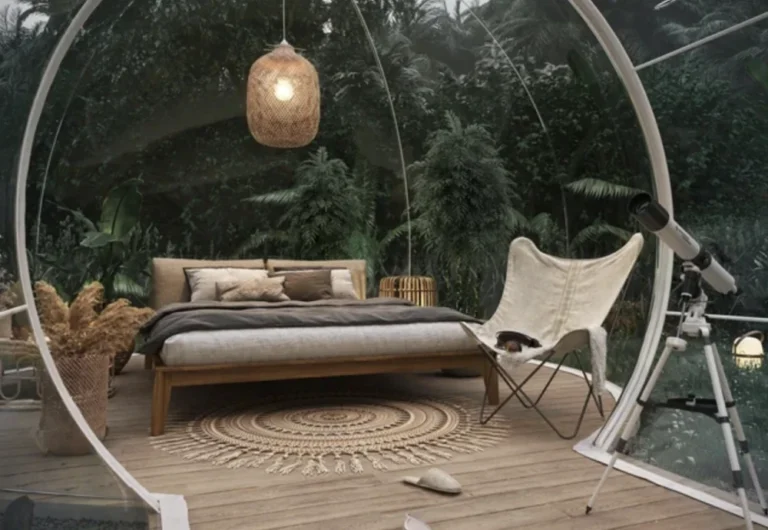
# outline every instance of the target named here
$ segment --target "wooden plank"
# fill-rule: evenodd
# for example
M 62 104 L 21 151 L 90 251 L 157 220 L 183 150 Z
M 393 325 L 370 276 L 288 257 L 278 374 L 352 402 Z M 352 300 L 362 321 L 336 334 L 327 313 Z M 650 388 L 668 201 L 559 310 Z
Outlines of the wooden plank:
M 666 519 L 664 523 L 667 527 L 677 530 L 726 530 L 737 529 L 742 530 L 745 526 L 743 519 L 724 511 L 707 509 L 699 512 Z M 660 528 L 656 522 L 646 522 L 625 526 L 622 530 L 648 530 Z M 757 528 L 763 528 L 762 526 L 756 525 Z
M 402 475 L 422 474 L 430 465 L 416 467 L 396 466 L 384 473 L 369 470 L 359 475 L 335 475 L 307 478 L 299 473 L 284 476 L 267 474 L 263 469 L 230 469 L 205 462 L 193 462 L 150 446 L 149 439 L 149 418 L 153 381 L 151 373 L 142 369 L 142 359 L 135 357 L 115 383 L 119 393 L 109 402 L 110 433 L 104 444 L 149 491 L 185 495 L 193 529 L 390 530 L 401 528 L 407 511 L 423 517 L 437 530 L 535 528 L 553 530 L 569 528 L 708 528 L 706 520 L 716 521 L 714 528 L 727 528 L 739 519 L 620 472 L 610 476 L 595 512 L 588 517 L 583 516 L 584 505 L 604 467 L 573 452 L 571 442 L 560 440 L 534 412 L 513 401 L 501 412 L 514 426 L 509 439 L 479 453 L 457 455 L 449 461 L 435 464 L 454 475 L 465 486 L 461 497 L 446 497 L 401 484 Z M 39 412 L 13 412 L 12 421 L 0 421 L 0 447 L 5 457 L 0 470 L 0 483 L 63 492 L 91 494 L 117 488 L 115 480 L 95 456 L 68 458 L 42 456 L 30 437 L 39 420 Z M 435 396 L 460 395 L 480 402 L 484 391 L 483 378 L 459 379 L 427 374 L 359 376 L 299 381 L 251 383 L 175 389 L 171 405 L 171 419 L 189 420 L 211 405 L 224 402 L 243 394 L 266 395 L 296 388 L 309 391 L 326 387 L 388 390 L 394 394 L 414 392 Z M 542 405 L 555 420 L 569 425 L 579 411 L 586 387 L 580 378 L 563 373 L 557 377 Z M 592 405 L 582 428 L 583 436 L 599 426 L 602 421 Z M 527 389 L 533 397 L 549 376 L 546 370 L 531 380 Z M 523 377 L 530 367 L 523 367 L 517 377 Z M 607 412 L 614 404 L 606 398 Z M 502 385 L 502 400 L 507 389 Z

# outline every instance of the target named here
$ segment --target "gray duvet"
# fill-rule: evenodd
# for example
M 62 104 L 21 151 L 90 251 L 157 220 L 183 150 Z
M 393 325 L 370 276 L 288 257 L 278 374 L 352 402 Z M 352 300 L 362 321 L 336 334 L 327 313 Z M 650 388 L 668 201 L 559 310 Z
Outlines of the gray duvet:
M 165 340 L 175 335 L 192 331 L 304 327 L 376 325 L 447 322 L 482 322 L 452 309 L 441 307 L 419 307 L 406 300 L 391 298 L 372 298 L 364 300 L 344 300 L 336 299 L 307 302 L 296 301 L 276 302 L 222 302 L 214 301 L 178 303 L 161 308 L 141 329 L 138 352 L 146 354 L 155 354 L 161 350 Z

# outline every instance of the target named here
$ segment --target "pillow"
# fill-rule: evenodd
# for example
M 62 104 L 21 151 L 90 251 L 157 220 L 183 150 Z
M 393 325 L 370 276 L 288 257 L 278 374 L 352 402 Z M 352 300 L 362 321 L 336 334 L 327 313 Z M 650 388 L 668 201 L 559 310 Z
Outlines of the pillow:
M 269 273 L 263 269 L 256 269 L 225 267 L 215 267 L 213 268 L 185 268 L 184 270 L 190 290 L 191 295 L 190 300 L 194 302 L 197 301 L 212 301 L 217 300 L 216 283 L 219 282 L 244 281 L 258 279 L 266 279 Z
M 350 299 L 355 300 L 359 299 L 353 282 L 351 270 L 347 269 L 335 269 L 331 271 L 331 281 L 333 298 L 342 299 Z
M 316 267 L 274 267 L 275 272 L 301 272 L 323 270 L 331 270 L 332 298 L 341 299 L 347 299 L 358 300 L 359 298 L 353 283 L 352 274 L 350 270 L 346 268 Z
M 229 302 L 248 301 L 264 301 L 269 302 L 288 301 L 289 297 L 284 292 L 284 285 L 285 277 L 277 277 L 273 278 L 255 279 L 243 281 L 236 281 L 216 282 L 217 299 L 223 301 Z
M 333 298 L 330 270 L 312 270 L 310 271 L 280 272 L 275 272 L 269 273 L 270 277 L 284 276 L 284 292 L 291 300 L 304 301 L 310 301 L 328 299 Z

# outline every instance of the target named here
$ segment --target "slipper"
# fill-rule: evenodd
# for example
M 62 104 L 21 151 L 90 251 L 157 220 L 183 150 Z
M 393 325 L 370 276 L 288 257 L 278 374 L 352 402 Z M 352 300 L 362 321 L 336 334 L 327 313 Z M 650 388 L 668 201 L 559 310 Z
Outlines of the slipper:
M 461 485 L 454 478 L 444 471 L 433 467 L 420 477 L 415 477 L 409 476 L 402 478 L 405 483 L 442 493 L 457 494 L 461 493 Z
M 427 524 L 420 520 L 415 518 L 408 514 L 405 521 L 404 526 L 403 525 L 404 530 L 432 530 Z

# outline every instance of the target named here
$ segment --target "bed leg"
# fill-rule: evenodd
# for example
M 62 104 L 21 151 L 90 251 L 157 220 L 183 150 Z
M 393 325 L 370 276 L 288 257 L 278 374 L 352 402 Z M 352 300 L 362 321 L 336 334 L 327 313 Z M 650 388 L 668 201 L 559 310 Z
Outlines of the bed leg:
M 155 370 L 154 375 L 154 385 L 152 402 L 150 436 L 158 436 L 164 434 L 169 407 L 172 387 L 170 374 L 162 370 Z
M 499 381 L 498 374 L 494 369 L 489 361 L 484 361 L 483 366 L 483 374 L 484 382 L 489 404 L 492 405 L 499 405 Z

